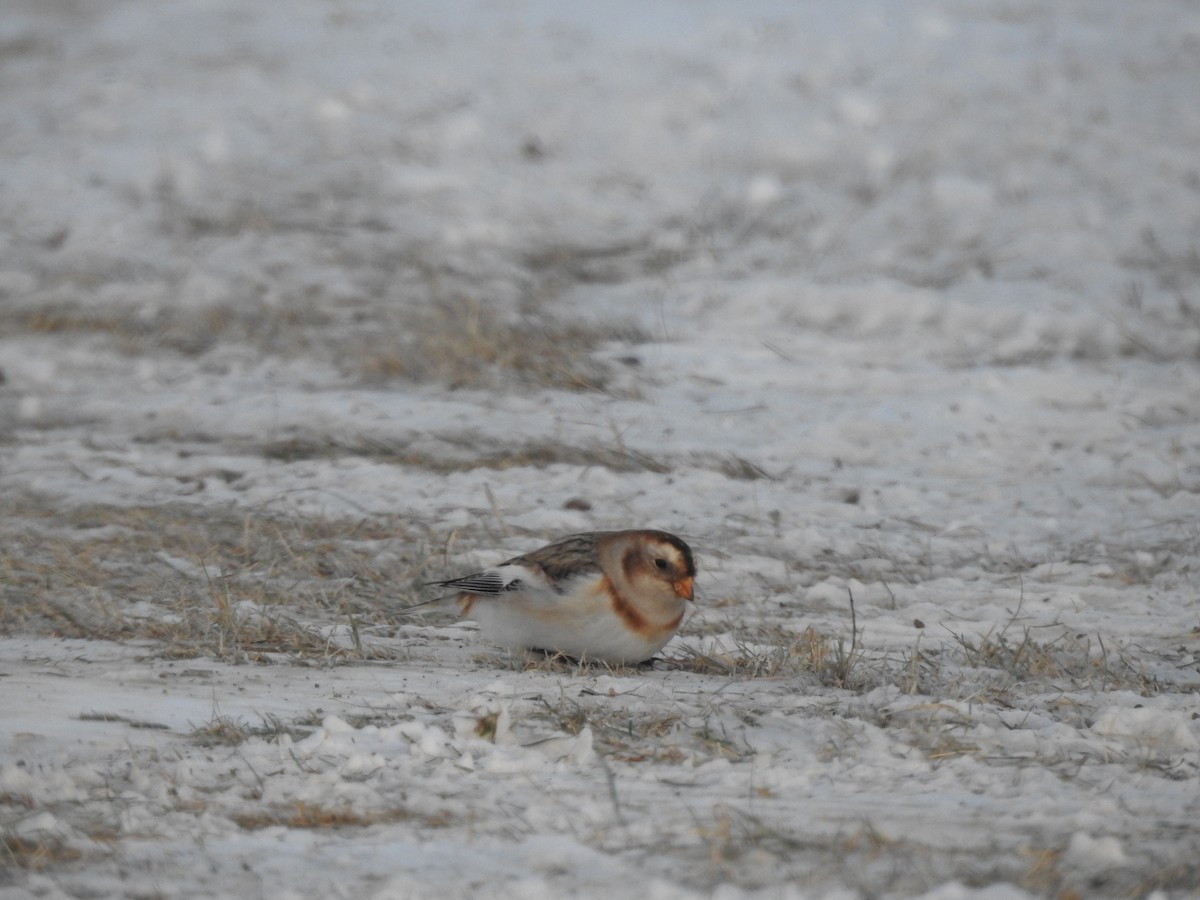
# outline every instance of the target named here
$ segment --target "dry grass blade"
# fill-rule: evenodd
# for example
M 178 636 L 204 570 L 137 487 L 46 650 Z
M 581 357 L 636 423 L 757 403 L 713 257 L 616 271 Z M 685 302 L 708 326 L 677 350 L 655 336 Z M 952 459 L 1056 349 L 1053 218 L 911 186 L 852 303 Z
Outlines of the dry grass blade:
M 419 816 L 402 807 L 361 810 L 349 806 L 334 808 L 298 801 L 289 808 L 276 810 L 236 813 L 230 817 L 238 826 L 246 830 L 256 830 L 280 826 L 293 829 L 328 829 L 367 826 L 413 820 L 417 820 L 426 827 L 443 827 L 448 823 L 445 818 L 433 816 Z
M 508 378 L 532 386 L 576 391 L 609 389 L 609 368 L 591 354 L 606 342 L 640 342 L 646 337 L 632 327 L 561 322 L 546 315 L 506 316 L 480 300 L 465 295 L 436 300 L 423 308 L 405 330 L 409 340 L 400 344 L 368 341 L 358 355 L 361 374 L 368 379 L 400 377 L 416 381 L 436 381 L 458 388 L 495 387 Z
M 732 637 L 731 643 L 719 642 L 699 646 L 685 645 L 678 656 L 665 662 L 666 666 L 700 674 L 757 678 L 781 678 L 799 675 L 815 676 L 819 683 L 825 686 L 855 690 L 863 689 L 871 679 L 861 665 L 864 660 L 864 653 L 854 645 L 847 646 L 844 638 L 825 635 L 810 626 L 799 634 L 791 634 L 780 628 L 761 628 L 748 634 Z
M 39 836 L 33 837 L 13 835 L 2 835 L 0 839 L 0 863 L 7 863 L 18 868 L 37 871 L 68 862 L 79 860 L 82 856 L 81 851 L 65 842 L 62 838 L 55 836 Z M 5 867 L 0 864 L 0 873 Z
M 445 452 L 434 453 L 413 449 L 406 438 L 384 438 L 372 437 L 346 438 L 321 435 L 298 435 L 282 440 L 269 442 L 256 449 L 265 457 L 290 462 L 306 459 L 329 459 L 347 456 L 372 458 L 381 461 L 443 474 L 481 469 L 501 470 L 519 467 L 543 468 L 558 464 L 601 467 L 617 472 L 670 472 L 672 467 L 665 461 L 627 448 L 598 445 L 578 447 L 560 443 L 535 441 L 505 446 L 475 435 L 442 438 L 448 446 Z

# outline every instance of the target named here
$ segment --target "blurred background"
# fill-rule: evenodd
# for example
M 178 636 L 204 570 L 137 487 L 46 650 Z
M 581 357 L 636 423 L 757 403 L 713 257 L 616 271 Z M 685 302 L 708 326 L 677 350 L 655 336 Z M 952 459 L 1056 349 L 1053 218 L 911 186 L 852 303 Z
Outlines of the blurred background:
M 124 354 L 165 353 L 184 358 L 273 354 L 332 365 L 348 379 L 429 381 L 452 386 L 597 388 L 610 376 L 590 353 L 607 341 L 666 337 L 748 321 L 761 332 L 780 320 L 854 340 L 921 333 L 920 350 L 960 365 L 1009 364 L 1061 357 L 1195 359 L 1199 350 L 1200 110 L 1192 100 L 1200 62 L 1200 14 L 1191 3 L 1151 2 L 775 3 L 558 4 L 545 2 L 386 3 L 303 0 L 278 7 L 208 1 L 165 5 L 128 0 L 86 3 L 13 0 L 0 18 L 0 326 L 5 337 L 100 338 Z
M 916 0 L 909 2 L 418 0 L 3 0 L 0 4 L 0 664 L 0 887 L 46 895 L 312 895 L 562 896 L 618 871 L 620 891 L 665 897 L 786 895 L 1131 896 L 1196 887 L 1196 797 L 1177 783 L 1200 772 L 1196 577 L 1200 563 L 1200 6 L 1193 0 Z M 685 537 L 699 561 L 695 610 L 652 669 L 621 671 L 504 656 L 468 624 L 398 615 L 442 580 L 529 550 L 565 532 L 659 526 Z

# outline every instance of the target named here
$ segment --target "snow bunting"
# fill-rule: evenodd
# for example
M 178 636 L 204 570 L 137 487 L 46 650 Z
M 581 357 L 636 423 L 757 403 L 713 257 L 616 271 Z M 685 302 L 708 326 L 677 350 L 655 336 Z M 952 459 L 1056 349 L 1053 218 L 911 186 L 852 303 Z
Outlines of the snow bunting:
M 695 565 L 689 546 L 677 536 L 658 530 L 628 530 L 575 534 L 472 575 L 431 584 L 456 591 L 429 603 L 452 599 L 462 616 L 477 620 L 484 635 L 507 648 L 559 652 L 577 659 L 629 665 L 649 659 L 673 637 L 683 618 L 687 602 L 692 600 Z

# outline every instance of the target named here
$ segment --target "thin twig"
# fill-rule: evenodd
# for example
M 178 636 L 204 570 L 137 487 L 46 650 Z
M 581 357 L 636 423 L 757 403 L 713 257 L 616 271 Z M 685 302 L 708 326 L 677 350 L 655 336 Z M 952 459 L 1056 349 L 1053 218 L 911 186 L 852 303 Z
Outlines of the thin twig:
M 502 534 L 506 537 L 510 536 L 511 532 L 505 520 L 489 484 L 485 482 L 483 486 L 484 490 L 492 511 L 501 529 Z
M 857 648 L 857 629 L 855 603 L 852 591 L 848 585 L 847 590 L 849 597 L 849 601 L 852 623 L 852 630 L 851 653 Z
M 615 775 L 608 763 L 603 754 L 597 752 L 596 757 L 605 773 L 609 795 L 614 811 L 614 815 L 617 822 L 622 828 L 627 828 L 627 822 L 622 811 L 616 786 L 616 780 Z

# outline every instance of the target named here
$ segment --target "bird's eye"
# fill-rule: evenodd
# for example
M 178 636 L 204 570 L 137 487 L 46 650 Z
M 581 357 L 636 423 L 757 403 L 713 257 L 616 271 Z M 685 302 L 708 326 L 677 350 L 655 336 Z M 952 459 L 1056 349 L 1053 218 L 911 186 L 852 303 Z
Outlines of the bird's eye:
M 654 565 L 661 571 L 667 570 L 669 566 L 667 560 L 660 558 L 656 558 L 654 561 Z

